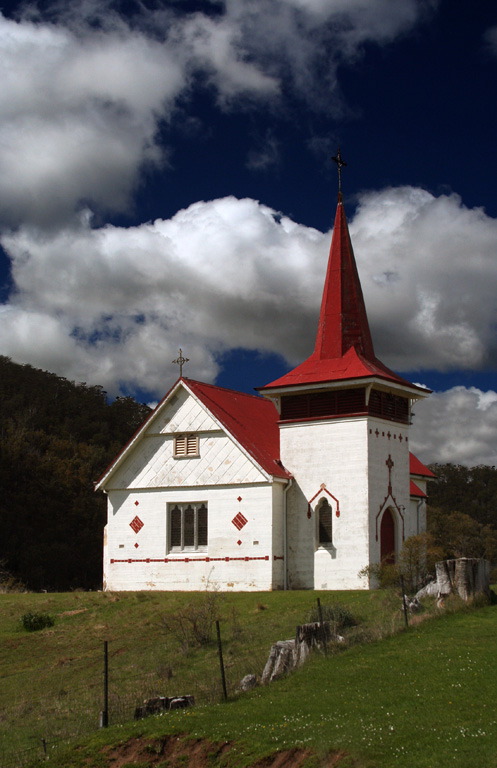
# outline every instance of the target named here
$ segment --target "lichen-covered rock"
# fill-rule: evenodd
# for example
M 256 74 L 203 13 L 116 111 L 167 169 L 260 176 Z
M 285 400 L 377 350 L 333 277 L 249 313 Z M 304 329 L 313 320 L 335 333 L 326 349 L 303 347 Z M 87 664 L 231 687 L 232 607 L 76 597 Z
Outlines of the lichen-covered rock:
M 246 674 L 240 682 L 240 689 L 243 691 L 247 691 L 253 689 L 257 684 L 257 677 L 253 674 Z

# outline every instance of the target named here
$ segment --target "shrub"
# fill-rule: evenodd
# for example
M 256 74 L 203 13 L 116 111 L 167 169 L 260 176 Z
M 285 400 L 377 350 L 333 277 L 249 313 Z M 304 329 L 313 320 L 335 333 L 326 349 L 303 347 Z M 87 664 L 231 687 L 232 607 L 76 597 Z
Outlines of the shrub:
M 327 621 L 332 624 L 335 632 L 339 632 L 347 628 L 356 626 L 358 622 L 348 608 L 340 604 L 321 605 L 321 612 L 323 621 Z M 308 622 L 319 622 L 320 618 L 317 606 L 312 608 L 308 615 Z
M 173 613 L 166 615 L 162 618 L 162 626 L 165 631 L 173 635 L 178 641 L 185 652 L 191 647 L 199 647 L 207 645 L 213 641 L 215 621 L 220 618 L 219 613 L 222 597 L 219 593 L 206 591 L 199 597 Z
M 24 586 L 14 575 L 10 573 L 6 567 L 6 560 L 0 560 L 0 593 L 21 592 L 26 591 Z
M 34 632 L 48 627 L 52 627 L 55 622 L 54 618 L 47 614 L 27 612 L 23 615 L 20 620 L 23 627 L 26 631 Z

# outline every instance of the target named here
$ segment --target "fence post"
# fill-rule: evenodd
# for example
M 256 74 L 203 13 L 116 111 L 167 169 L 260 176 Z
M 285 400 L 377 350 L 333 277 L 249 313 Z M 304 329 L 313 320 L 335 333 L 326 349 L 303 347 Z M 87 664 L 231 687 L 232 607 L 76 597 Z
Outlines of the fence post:
M 221 638 L 220 629 L 220 625 L 219 620 L 216 620 L 216 627 L 218 650 L 222 683 L 224 700 L 226 701 L 228 697 L 227 694 L 226 682 L 224 665 L 223 658 Z
M 45 738 L 41 738 L 41 740 L 44 756 L 45 760 L 49 759 L 48 758 L 47 747 L 47 743 Z
M 400 577 L 400 581 L 402 593 L 403 609 L 406 629 L 409 627 L 408 612 L 406 600 L 404 581 L 402 574 Z
M 317 601 L 318 615 L 322 640 L 323 644 L 324 654 L 327 655 L 327 646 L 326 631 L 323 623 L 323 619 L 321 603 L 320 599 L 318 596 Z
M 103 694 L 103 709 L 100 714 L 100 727 L 103 728 L 108 727 L 109 721 L 108 691 L 108 641 L 104 641 L 104 668 L 103 675 L 104 679 Z

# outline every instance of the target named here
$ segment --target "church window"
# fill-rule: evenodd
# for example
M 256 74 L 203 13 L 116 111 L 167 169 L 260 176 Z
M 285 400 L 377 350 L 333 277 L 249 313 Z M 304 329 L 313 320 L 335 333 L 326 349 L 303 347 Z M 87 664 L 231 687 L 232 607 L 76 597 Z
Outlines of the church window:
M 203 551 L 207 548 L 208 532 L 208 525 L 207 504 L 204 502 L 193 503 L 173 504 L 169 505 L 169 551 Z
M 332 544 L 332 509 L 330 504 L 327 499 L 322 499 L 319 505 L 318 512 L 318 534 L 319 546 L 327 546 Z
M 174 455 L 176 458 L 198 456 L 199 454 L 199 442 L 198 435 L 194 433 L 186 433 L 180 434 L 174 436 Z

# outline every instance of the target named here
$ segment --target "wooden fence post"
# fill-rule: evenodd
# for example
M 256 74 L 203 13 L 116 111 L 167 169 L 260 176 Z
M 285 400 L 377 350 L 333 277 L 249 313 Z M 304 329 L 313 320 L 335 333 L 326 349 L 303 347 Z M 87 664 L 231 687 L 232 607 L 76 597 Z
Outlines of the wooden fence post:
M 103 694 L 103 709 L 100 715 L 100 727 L 104 728 L 108 727 L 109 721 L 108 689 L 108 641 L 104 641 L 104 666 L 103 675 L 104 679 Z
M 216 620 L 216 629 L 217 637 L 218 651 L 220 666 L 222 684 L 224 700 L 226 701 L 228 697 L 227 694 L 226 682 L 224 665 L 223 658 L 220 628 L 219 620 Z

